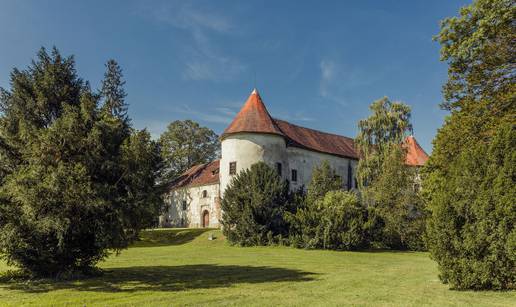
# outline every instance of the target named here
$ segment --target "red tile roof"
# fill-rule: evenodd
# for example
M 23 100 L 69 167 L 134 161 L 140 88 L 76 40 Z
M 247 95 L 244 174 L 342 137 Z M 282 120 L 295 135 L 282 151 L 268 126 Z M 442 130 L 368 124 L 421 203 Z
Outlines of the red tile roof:
M 208 163 L 196 165 L 192 167 L 185 172 L 179 177 L 171 183 L 170 187 L 173 188 L 188 187 L 204 185 L 217 184 L 219 183 L 219 168 L 220 160 L 216 160 Z
M 358 159 L 358 155 L 354 147 L 354 143 L 353 139 L 339 135 L 327 133 L 295 125 L 282 120 L 274 119 L 275 122 L 286 138 L 287 144 L 290 146 L 298 147 L 339 156 L 347 157 L 349 158 Z
M 225 130 L 222 135 L 222 138 L 228 134 L 240 132 L 245 132 L 268 133 L 282 135 L 281 131 L 277 127 L 267 110 L 259 94 L 255 88 L 244 105 L 228 127 Z
M 408 136 L 405 140 L 405 144 L 407 151 L 406 160 L 406 164 L 412 166 L 423 166 L 429 158 L 427 154 L 418 143 L 414 137 L 415 136 Z

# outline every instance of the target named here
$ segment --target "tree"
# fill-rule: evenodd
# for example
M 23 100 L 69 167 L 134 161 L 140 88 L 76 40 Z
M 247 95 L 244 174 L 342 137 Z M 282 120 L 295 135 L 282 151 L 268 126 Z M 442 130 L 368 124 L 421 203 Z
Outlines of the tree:
M 324 160 L 321 164 L 315 167 L 312 173 L 312 177 L 309 185 L 307 189 L 307 193 L 305 198 L 297 197 L 296 207 L 292 206 L 285 214 L 285 219 L 289 224 L 289 240 L 293 246 L 307 248 L 324 248 L 324 226 L 321 222 L 324 213 L 320 205 L 322 200 L 328 192 L 342 189 L 342 180 L 330 166 L 328 161 Z
M 332 191 L 338 190 L 342 189 L 342 179 L 331 167 L 327 160 L 323 160 L 321 164 L 313 168 L 312 177 L 310 183 L 307 189 L 307 202 L 311 203 L 315 203 L 319 199 L 323 198 L 327 192 Z
M 104 110 L 113 116 L 124 121 L 128 121 L 127 113 L 128 107 L 125 102 L 125 98 L 127 95 L 124 89 L 125 82 L 123 79 L 122 69 L 115 60 L 111 59 L 105 64 L 106 70 L 102 83 L 101 94 L 104 99 Z
M 87 83 L 77 76 L 73 57 L 63 58 L 55 47 L 49 55 L 43 47 L 37 58 L 28 69 L 21 71 L 15 68 L 11 75 L 11 90 L 2 89 L 0 104 L 2 111 L 0 119 L 0 255 L 9 263 L 17 266 L 34 276 L 63 277 L 78 273 L 90 273 L 97 262 L 103 259 L 112 251 L 119 251 L 124 248 L 135 238 L 138 231 L 150 223 L 149 215 L 157 215 L 160 204 L 154 182 L 154 175 L 159 169 L 159 151 L 146 132 L 135 132 L 132 136 L 122 119 L 102 112 L 99 103 L 99 95 L 92 92 Z
M 417 179 L 417 174 L 416 170 L 405 164 L 406 151 L 404 147 L 404 141 L 413 128 L 410 122 L 411 113 L 409 105 L 399 102 L 392 102 L 385 97 L 374 102 L 370 107 L 372 115 L 359 122 L 359 133 L 355 142 L 361 157 L 358 165 L 357 174 L 361 199 L 364 205 L 368 208 L 371 240 L 382 247 L 419 249 L 423 248 L 422 237 L 424 221 L 424 213 L 418 190 L 415 186 Z
M 169 124 L 166 131 L 160 137 L 159 141 L 161 146 L 162 154 L 166 170 L 164 176 L 165 181 L 173 179 L 180 175 L 194 165 L 210 162 L 217 158 L 219 154 L 220 144 L 218 137 L 212 130 L 206 127 L 202 127 L 196 122 L 189 120 L 183 121 L 175 121 Z
M 263 162 L 260 162 L 253 165 L 248 169 L 242 171 L 237 174 L 226 189 L 221 204 L 222 215 L 221 222 L 223 229 L 223 233 L 232 244 L 238 244 L 243 246 L 264 245 L 271 243 L 279 236 L 285 236 L 287 232 L 287 228 L 283 219 L 283 215 L 288 201 L 289 194 L 288 183 L 281 179 L 276 171 Z
M 516 58 L 514 50 L 516 8 L 511 0 L 478 0 L 469 6 L 462 8 L 459 16 L 445 19 L 441 24 L 441 31 L 435 38 L 441 45 L 441 59 L 449 64 L 448 79 L 443 88 L 444 100 L 441 106 L 450 113 L 434 140 L 434 149 L 423 174 L 423 189 L 430 214 L 427 227 L 427 244 L 432 257 L 438 263 L 441 280 L 456 289 L 503 289 L 514 288 L 516 281 L 514 270 L 516 266 L 516 215 L 515 154 L 516 150 L 514 124 L 516 113 Z

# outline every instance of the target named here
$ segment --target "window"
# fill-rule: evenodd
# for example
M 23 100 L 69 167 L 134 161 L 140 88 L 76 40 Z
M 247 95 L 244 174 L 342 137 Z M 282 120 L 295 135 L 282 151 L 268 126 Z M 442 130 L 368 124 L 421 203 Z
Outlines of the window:
M 207 196 L 207 190 L 203 190 L 202 193 L 202 198 L 206 198 Z
M 283 175 L 282 174 L 282 164 L 278 162 L 277 164 L 276 162 L 277 171 L 279 176 Z
M 291 181 L 293 182 L 297 182 L 297 171 L 296 169 L 292 169 L 291 172 Z
M 347 190 L 351 190 L 352 189 L 353 171 L 350 160 L 348 161 L 347 184 Z
M 236 162 L 230 162 L 229 165 L 229 174 L 231 175 L 235 175 L 236 173 Z
M 186 200 L 183 200 L 182 203 L 182 208 L 183 212 L 185 210 L 187 210 L 187 204 Z

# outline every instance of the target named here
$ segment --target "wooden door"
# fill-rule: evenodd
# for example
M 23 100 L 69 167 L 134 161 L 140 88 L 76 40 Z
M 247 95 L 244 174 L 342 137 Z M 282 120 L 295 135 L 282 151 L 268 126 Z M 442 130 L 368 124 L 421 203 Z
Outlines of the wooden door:
M 209 227 L 209 213 L 207 210 L 203 212 L 202 219 L 202 227 L 207 228 L 205 227 Z

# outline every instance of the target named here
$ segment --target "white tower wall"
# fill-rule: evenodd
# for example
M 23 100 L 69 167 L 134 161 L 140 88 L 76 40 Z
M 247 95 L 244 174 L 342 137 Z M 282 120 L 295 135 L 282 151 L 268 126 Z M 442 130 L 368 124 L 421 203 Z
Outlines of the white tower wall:
M 287 153 L 286 152 L 286 144 L 284 138 L 278 135 L 270 134 L 248 133 L 237 133 L 226 136 L 221 142 L 221 146 L 220 177 L 220 188 L 221 196 L 223 197 L 225 190 L 234 176 L 229 174 L 230 170 L 230 162 L 236 162 L 236 172 L 249 168 L 253 164 L 260 162 L 265 162 L 275 169 L 278 162 L 282 164 L 282 177 L 287 179 L 289 170 Z

